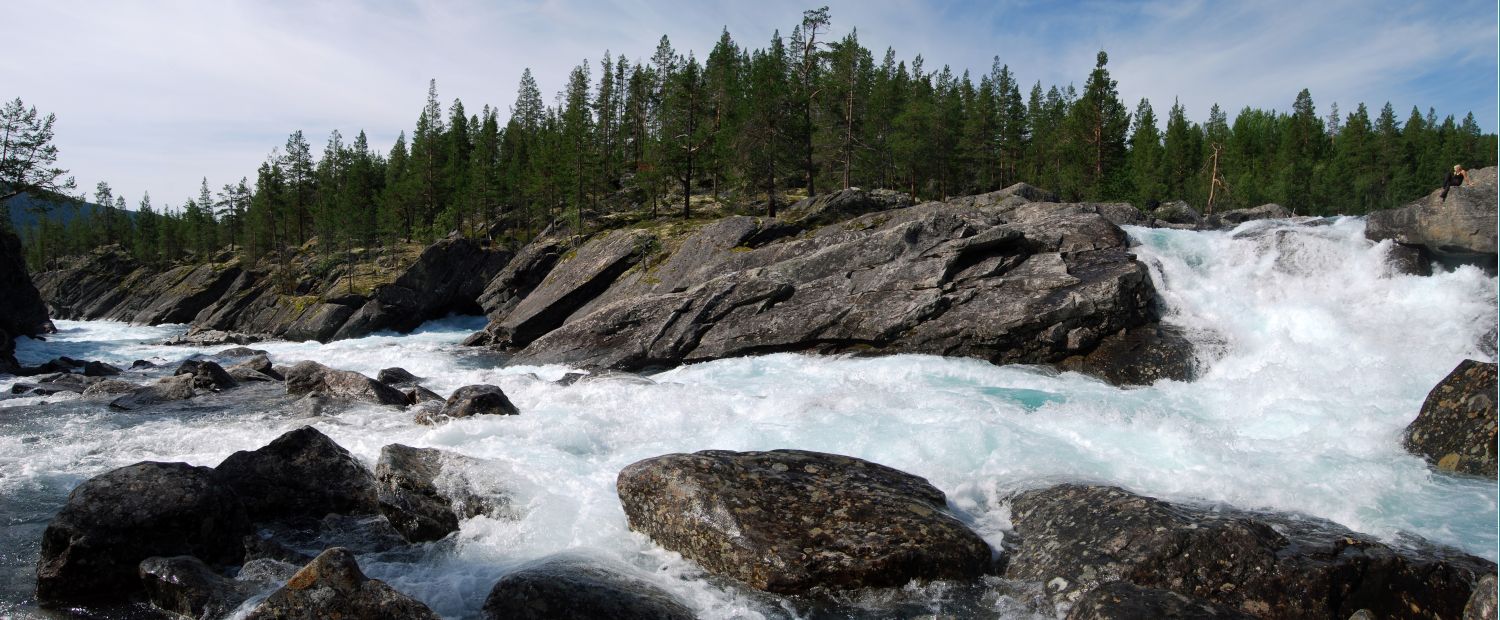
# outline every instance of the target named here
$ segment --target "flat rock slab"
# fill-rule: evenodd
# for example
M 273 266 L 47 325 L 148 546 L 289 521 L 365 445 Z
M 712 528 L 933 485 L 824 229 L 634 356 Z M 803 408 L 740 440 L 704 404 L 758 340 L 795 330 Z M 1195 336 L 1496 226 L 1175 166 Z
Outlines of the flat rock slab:
M 1044 583 L 1047 594 L 1059 608 L 1072 605 L 1096 588 L 1114 581 L 1127 581 L 1146 588 L 1161 589 L 1263 618 L 1347 618 L 1363 608 L 1380 617 L 1457 618 L 1481 575 L 1494 571 L 1493 562 L 1415 540 L 1396 549 L 1327 521 L 1293 516 L 1206 509 L 1171 504 L 1113 487 L 1067 484 L 1018 494 L 1011 499 L 1013 530 L 1020 543 L 1009 555 L 1004 577 Z
M 1496 446 L 1497 434 L 1497 406 L 1496 402 L 1497 376 L 1496 364 L 1465 360 L 1429 392 L 1417 418 L 1407 427 L 1405 438 L 1406 449 L 1435 463 L 1439 469 L 1495 478 L 1497 470 Z
M 616 484 L 631 529 L 646 534 L 663 547 L 683 554 L 714 573 L 738 579 L 756 588 L 781 594 L 797 594 L 819 589 L 832 590 L 900 586 L 913 580 L 972 579 L 984 573 L 991 564 L 991 548 L 976 534 L 946 512 L 945 495 L 920 477 L 856 458 L 808 451 L 780 450 L 768 452 L 705 451 L 691 454 L 671 454 L 639 461 L 622 470 Z

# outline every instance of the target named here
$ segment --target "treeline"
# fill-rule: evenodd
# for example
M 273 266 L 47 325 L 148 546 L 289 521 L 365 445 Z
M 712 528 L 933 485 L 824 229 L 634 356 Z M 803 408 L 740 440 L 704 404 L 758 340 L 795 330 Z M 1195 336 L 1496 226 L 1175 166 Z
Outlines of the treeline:
M 362 131 L 351 142 L 334 130 L 317 158 L 300 130 L 270 155 L 255 174 L 212 193 L 205 179 L 197 197 L 157 212 L 144 197 L 133 218 L 99 217 L 70 226 L 42 226 L 28 234 L 35 260 L 88 250 L 102 243 L 122 243 L 143 260 L 164 261 L 236 248 L 256 259 L 318 239 L 318 251 L 335 252 L 399 242 L 425 242 L 454 231 L 473 237 L 523 241 L 554 222 L 582 231 L 620 217 L 689 216 L 703 202 L 772 215 L 791 197 L 855 186 L 892 188 L 927 200 L 989 191 L 1022 181 L 1059 192 L 1066 199 L 1150 202 L 1183 199 L 1202 209 L 1220 210 L 1278 202 L 1301 214 L 1358 214 L 1402 204 L 1436 188 L 1451 165 L 1495 165 L 1496 135 L 1482 133 L 1471 112 L 1461 120 L 1413 108 L 1403 122 L 1389 103 L 1374 114 L 1362 103 L 1344 117 L 1334 105 L 1321 117 L 1307 89 L 1296 94 L 1290 113 L 1244 108 L 1232 119 L 1216 104 L 1204 124 L 1189 122 L 1187 109 L 1173 101 L 1162 124 L 1148 99 L 1131 107 L 1121 100 L 1103 51 L 1082 86 L 1023 86 L 1000 59 L 983 75 L 928 68 L 920 54 L 907 63 L 888 48 L 878 60 L 853 31 L 831 40 L 827 8 L 805 12 L 801 23 L 758 49 L 741 48 L 725 31 L 705 59 L 678 52 L 664 36 L 649 59 L 633 61 L 608 53 L 574 67 L 555 105 L 548 106 L 527 69 L 505 122 L 491 105 L 472 115 L 457 98 L 444 110 L 434 82 L 410 135 L 403 132 L 387 154 L 372 151 Z M 94 201 L 124 207 L 102 183 Z

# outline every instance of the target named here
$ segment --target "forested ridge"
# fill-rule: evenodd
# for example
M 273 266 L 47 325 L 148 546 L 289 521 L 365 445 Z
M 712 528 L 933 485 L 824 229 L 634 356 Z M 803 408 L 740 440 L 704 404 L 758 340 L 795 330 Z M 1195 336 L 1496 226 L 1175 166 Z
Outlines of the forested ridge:
M 335 257 L 403 243 L 424 243 L 451 233 L 517 246 L 551 224 L 583 232 L 649 218 L 732 212 L 771 215 L 797 197 L 850 187 L 890 188 L 927 200 L 985 192 L 1021 181 L 1056 191 L 1066 200 L 1127 201 L 1142 207 L 1156 201 L 1183 199 L 1201 209 L 1217 211 L 1277 202 L 1300 214 L 1358 214 L 1403 204 L 1432 190 L 1452 165 L 1495 165 L 1496 135 L 1482 133 L 1471 111 L 1460 120 L 1414 107 L 1402 120 L 1388 102 L 1377 111 L 1361 103 L 1344 115 L 1335 104 L 1322 116 L 1307 89 L 1295 94 L 1290 112 L 1242 108 L 1233 118 L 1216 104 L 1202 125 L 1174 100 L 1159 123 L 1158 106 L 1144 99 L 1132 106 L 1121 100 L 1104 51 L 1082 85 L 1024 86 L 998 57 L 985 73 L 928 67 L 920 55 L 905 61 L 889 48 L 878 57 L 859 42 L 857 29 L 834 39 L 827 9 L 808 11 L 784 38 L 779 32 L 758 49 L 739 45 L 726 30 L 705 58 L 677 51 L 664 35 L 649 59 L 635 60 L 608 52 L 575 66 L 555 104 L 548 106 L 528 69 L 505 121 L 491 104 L 472 114 L 457 98 L 445 107 L 433 82 L 414 128 L 385 153 L 373 151 L 363 131 L 351 138 L 332 131 L 318 156 L 302 131 L 294 131 L 251 175 L 215 188 L 206 178 L 195 195 L 176 206 L 156 205 L 144 194 L 126 218 L 127 200 L 101 181 L 89 201 L 111 207 L 65 223 L 39 212 L 36 225 L 20 230 L 32 268 L 113 243 L 147 264 L 219 256 L 227 249 L 256 260 L 304 247 Z

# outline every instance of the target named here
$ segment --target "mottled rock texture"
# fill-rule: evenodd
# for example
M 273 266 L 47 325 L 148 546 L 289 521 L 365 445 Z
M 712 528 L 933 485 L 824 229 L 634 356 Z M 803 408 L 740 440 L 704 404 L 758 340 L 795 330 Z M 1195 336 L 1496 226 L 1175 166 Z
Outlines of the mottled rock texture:
M 690 620 L 696 617 L 681 601 L 643 579 L 582 556 L 563 554 L 542 559 L 504 576 L 493 587 L 484 604 L 484 616 L 489 620 L 569 620 L 577 618 L 608 618 L 612 620 Z
M 768 452 L 705 451 L 691 454 L 672 454 L 639 461 L 621 470 L 616 485 L 631 528 L 647 535 L 663 547 L 683 554 L 713 573 L 738 579 L 758 589 L 784 594 L 903 585 L 912 580 L 973 579 L 990 567 L 991 550 L 982 539 L 946 511 L 945 495 L 920 477 L 856 458 L 807 451 L 779 450 Z
M 1496 402 L 1497 378 L 1496 364 L 1465 360 L 1430 391 L 1417 417 L 1406 429 L 1405 448 L 1432 461 L 1439 469 L 1496 478 L 1497 407 Z
M 375 472 L 378 488 L 379 509 L 403 537 L 412 542 L 424 542 L 438 540 L 458 530 L 460 520 L 487 513 L 494 501 L 475 494 L 459 470 L 470 460 L 459 455 L 430 448 L 416 448 L 398 444 L 383 446 Z
M 369 619 L 436 620 L 440 617 L 420 602 L 395 590 L 382 581 L 366 577 L 360 569 L 352 553 L 345 548 L 335 547 L 326 550 L 296 573 L 287 583 L 259 605 L 247 616 L 247 620 L 292 620 Z

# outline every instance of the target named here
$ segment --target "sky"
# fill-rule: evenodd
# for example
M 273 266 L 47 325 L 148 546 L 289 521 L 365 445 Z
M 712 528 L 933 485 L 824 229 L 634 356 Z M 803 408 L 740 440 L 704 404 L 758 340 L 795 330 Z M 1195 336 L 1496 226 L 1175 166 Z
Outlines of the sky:
M 587 59 L 595 75 L 605 51 L 634 60 L 649 58 L 662 34 L 683 54 L 692 49 L 701 60 L 725 28 L 740 46 L 763 47 L 776 29 L 786 36 L 812 3 L 775 0 L 718 3 L 695 0 L 338 1 L 332 0 L 117 1 L 5 0 L 6 47 L 26 52 L 0 55 L 0 96 L 54 114 L 59 161 L 91 195 L 97 182 L 106 181 L 133 206 L 147 190 L 157 208 L 196 196 L 202 178 L 214 189 L 255 174 L 257 166 L 296 129 L 304 132 L 317 155 L 334 128 L 350 140 L 361 129 L 382 152 L 414 125 L 432 78 L 445 107 L 456 97 L 474 114 L 486 103 L 507 114 L 523 69 L 531 68 L 549 105 L 571 68 Z M 985 74 L 997 56 L 1025 85 L 1083 85 L 1101 49 L 1128 110 L 1147 97 L 1161 120 L 1176 98 L 1194 121 L 1202 122 L 1215 102 L 1232 116 L 1244 106 L 1287 111 L 1299 90 L 1308 88 L 1321 117 L 1336 103 L 1343 116 L 1365 101 L 1373 117 L 1389 101 L 1403 122 L 1414 105 L 1459 118 L 1472 111 L 1485 132 L 1497 130 L 1497 9 L 1494 0 L 1430 2 L 1371 0 L 1139 1 L 993 1 L 810 0 L 830 6 L 832 39 L 853 30 L 878 59 L 888 46 L 904 61 L 921 53 L 928 68 Z

